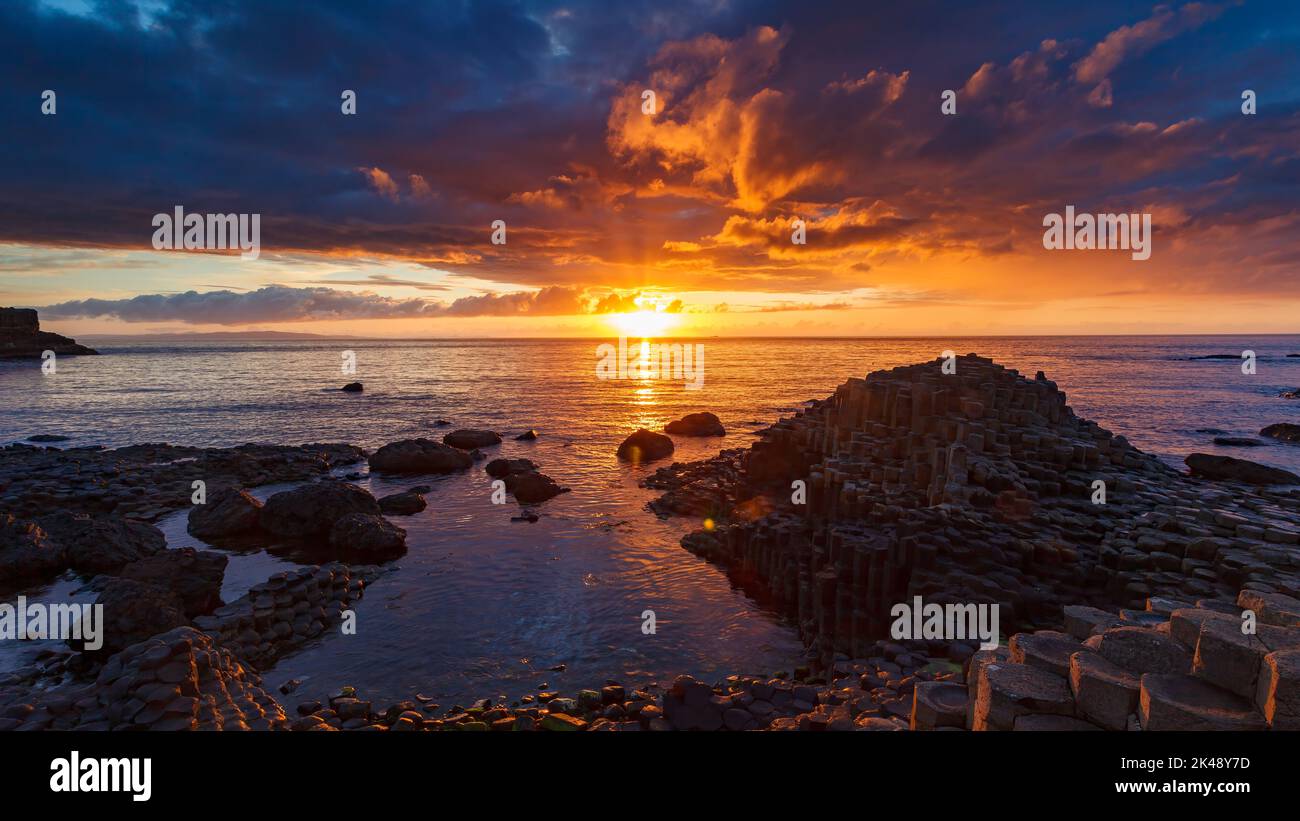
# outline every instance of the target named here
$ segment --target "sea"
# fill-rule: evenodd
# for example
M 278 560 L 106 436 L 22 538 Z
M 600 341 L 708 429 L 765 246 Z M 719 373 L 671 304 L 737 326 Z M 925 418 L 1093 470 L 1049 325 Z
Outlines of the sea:
M 40 361 L 0 362 L 0 444 L 43 434 L 68 436 L 67 446 L 166 443 L 205 446 L 269 443 L 349 442 L 370 450 L 397 439 L 440 436 L 454 428 L 486 428 L 503 435 L 488 456 L 526 457 L 571 491 L 539 506 L 537 522 L 512 521 L 518 506 L 492 504 L 491 480 L 480 467 L 440 479 L 366 476 L 357 482 L 379 497 L 418 484 L 432 484 L 424 513 L 392 519 L 408 531 L 407 555 L 389 564 L 356 607 L 356 635 L 328 633 L 262 672 L 269 689 L 287 688 L 286 703 L 321 698 L 348 684 L 379 705 L 422 696 L 450 706 L 481 698 L 514 700 L 542 690 L 571 691 L 615 680 L 633 688 L 687 673 L 710 680 L 734 673 L 769 673 L 799 665 L 804 652 L 793 624 L 731 583 L 723 571 L 680 548 L 679 539 L 702 523 L 688 518 L 660 518 L 646 507 L 657 494 L 639 483 L 663 462 L 637 466 L 616 459 L 618 442 L 639 426 L 655 430 L 688 413 L 708 410 L 722 418 L 726 437 L 676 438 L 675 461 L 706 459 L 724 448 L 747 447 L 764 427 L 829 395 L 848 378 L 940 357 L 947 351 L 985 355 L 1032 378 L 1040 369 L 1066 393 L 1073 409 L 1178 468 L 1191 451 L 1233 455 L 1300 472 L 1300 446 L 1268 440 L 1262 447 L 1216 446 L 1214 436 L 1256 437 L 1266 424 L 1300 421 L 1300 401 L 1279 395 L 1300 387 L 1300 336 L 1063 336 L 955 338 L 716 338 L 659 341 L 703 346 L 703 379 L 645 378 L 633 367 L 625 378 L 601 378 L 596 371 L 607 339 L 387 340 L 330 338 L 265 341 L 179 341 L 175 338 L 79 339 L 104 355 L 58 358 L 56 373 L 43 375 Z M 295 560 L 256 548 L 230 553 L 223 594 L 228 602 Z M 24 591 L 29 600 L 92 601 L 81 581 L 70 576 Z M 41 642 L 2 642 L 0 672 L 28 663 Z M 187 534 L 183 511 L 160 521 L 171 547 L 209 547 Z M 353 380 L 365 384 L 362 394 L 339 390 Z M 539 434 L 534 442 L 513 439 L 531 428 Z M 262 499 L 286 486 L 255 489 Z

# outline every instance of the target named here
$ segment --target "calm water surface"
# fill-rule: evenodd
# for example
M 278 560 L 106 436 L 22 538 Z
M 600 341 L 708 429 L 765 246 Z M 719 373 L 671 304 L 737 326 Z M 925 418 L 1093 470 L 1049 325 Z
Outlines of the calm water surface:
M 1074 409 L 1176 465 L 1192 450 L 1240 456 L 1300 472 L 1300 446 L 1280 444 L 1248 449 L 1215 447 L 1207 428 L 1245 437 L 1274 422 L 1300 422 L 1300 402 L 1276 396 L 1300 383 L 1300 336 L 834 339 L 705 339 L 704 389 L 686 391 L 681 382 L 595 379 L 596 340 L 411 341 L 323 340 L 265 343 L 87 342 L 105 356 L 59 359 L 57 375 L 42 378 L 38 362 L 0 363 L 0 443 L 48 432 L 72 436 L 71 444 L 121 445 L 144 442 L 220 446 L 341 440 L 372 449 L 395 439 L 444 434 L 434 420 L 499 431 L 507 440 L 489 454 L 527 457 L 572 491 L 541 506 L 539 523 L 511 523 L 516 505 L 493 506 L 482 465 L 461 475 L 431 480 L 369 477 L 360 482 L 378 496 L 421 483 L 434 484 L 426 512 L 393 520 L 408 530 L 408 553 L 373 585 L 357 609 L 357 636 L 330 635 L 264 673 L 271 687 L 293 678 L 304 682 L 289 700 L 318 697 L 345 683 L 378 702 L 430 695 L 444 702 L 592 685 L 611 677 L 635 685 L 683 672 L 705 675 L 788 668 L 801 653 L 793 628 L 731 586 L 722 573 L 678 547 L 678 539 L 698 522 L 659 519 L 644 508 L 655 494 L 636 486 L 651 468 L 623 465 L 614 456 L 617 443 L 636 426 L 657 429 L 690 411 L 713 410 L 729 429 L 725 439 L 677 439 L 676 460 L 699 459 L 753 441 L 752 432 L 828 393 L 850 376 L 933 358 L 944 350 L 981 353 L 1030 375 L 1041 368 L 1068 393 Z M 232 556 L 224 590 L 227 601 L 292 561 L 260 552 Z M 90 598 L 65 578 L 27 595 L 60 600 Z M 172 546 L 196 545 L 179 514 L 161 523 Z M 1240 360 L 1194 359 L 1250 349 L 1259 357 L 1255 376 L 1241 374 Z M 37 648 L 0 645 L 0 670 L 17 666 Z M 356 352 L 357 376 L 340 374 L 341 353 Z M 365 382 L 363 395 L 343 394 L 337 387 L 355 378 Z M 657 634 L 642 634 L 641 613 L 655 611 Z M 536 442 L 516 442 L 510 437 L 532 427 L 542 435 Z

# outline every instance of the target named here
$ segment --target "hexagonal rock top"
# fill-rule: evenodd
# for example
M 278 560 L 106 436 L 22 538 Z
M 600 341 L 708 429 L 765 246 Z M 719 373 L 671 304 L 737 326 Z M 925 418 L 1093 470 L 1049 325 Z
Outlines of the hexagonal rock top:
M 1192 676 L 1179 674 L 1147 674 L 1142 676 L 1139 707 L 1141 723 L 1144 730 L 1261 730 L 1267 727 L 1265 720 L 1252 703 Z

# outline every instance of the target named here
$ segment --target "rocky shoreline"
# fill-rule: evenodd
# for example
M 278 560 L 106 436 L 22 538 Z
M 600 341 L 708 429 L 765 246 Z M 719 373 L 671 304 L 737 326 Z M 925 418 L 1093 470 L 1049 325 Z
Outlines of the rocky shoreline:
M 711 684 L 688 677 L 632 692 L 611 680 L 567 696 L 548 691 L 508 704 L 488 699 L 448 708 L 422 698 L 384 707 L 343 686 L 326 703 L 304 702 L 290 708 L 264 688 L 257 670 L 338 625 L 349 604 L 382 576 L 381 564 L 404 551 L 404 531 L 384 517 L 424 509 L 420 488 L 380 500 L 329 473 L 368 457 L 371 471 L 415 476 L 472 469 L 479 448 L 501 441 L 489 431 L 452 431 L 443 440 L 393 442 L 371 455 L 349 445 L 257 446 L 223 449 L 143 445 L 113 450 L 12 445 L 0 450 L 0 588 L 72 570 L 90 579 L 107 602 L 110 642 L 96 654 L 75 647 L 43 653 L 37 665 L 0 680 L 0 729 L 589 730 L 887 730 L 1300 729 L 1300 494 L 1287 477 L 1188 458 L 1194 475 L 1179 473 L 1069 409 L 1064 394 L 1041 373 L 1033 379 L 971 355 L 895 369 L 848 381 L 831 396 L 761 432 L 752 448 L 724 451 L 711 460 L 662 468 L 645 482 L 662 493 L 651 509 L 705 522 L 682 546 L 719 565 L 746 589 L 792 616 L 811 654 L 787 675 L 735 675 Z M 228 606 L 213 599 L 226 564 L 220 552 L 169 550 L 151 521 L 191 506 L 190 527 L 206 539 L 302 538 L 317 541 L 330 560 L 271 578 Z M 919 597 L 930 603 L 996 606 L 1006 640 L 985 651 L 975 639 L 889 639 L 892 607 Z M 486 467 L 522 505 L 538 504 L 565 490 L 526 460 L 495 460 Z M 635 462 L 668 455 L 672 446 L 640 430 L 619 453 Z M 257 503 L 247 487 L 318 479 Z M 684 435 L 718 435 L 717 417 L 698 413 Z M 190 505 L 196 475 L 207 483 L 207 504 Z M 1253 633 L 1241 630 L 1243 610 L 1251 613 Z

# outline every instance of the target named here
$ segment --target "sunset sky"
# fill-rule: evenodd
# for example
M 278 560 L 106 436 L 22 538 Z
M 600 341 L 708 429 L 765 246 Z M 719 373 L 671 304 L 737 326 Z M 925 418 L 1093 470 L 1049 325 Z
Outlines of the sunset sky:
M 44 328 L 68 334 L 265 330 L 383 336 L 840 335 L 1296 332 L 1300 295 L 1300 5 L 1289 2 L 1194 3 L 732 2 L 353 2 L 7 0 L 1 5 L 0 304 L 39 308 Z M 154 251 L 152 217 L 180 205 L 189 213 L 260 213 L 261 258 L 242 261 L 237 253 Z M 1085 213 L 1151 213 L 1152 258 L 1136 262 L 1127 251 L 1045 251 L 1042 219 L 1071 205 Z M 357 114 L 340 112 L 342 90 L 356 90 Z M 43 90 L 57 92 L 57 114 L 41 114 Z M 806 220 L 806 245 L 791 244 L 793 220 Z M 507 223 L 506 245 L 490 243 L 494 219 Z M 940 111 L 945 89 L 956 91 L 956 115 Z M 1242 91 L 1255 92 L 1257 114 L 1242 114 Z M 656 95 L 655 114 L 642 113 L 643 91 Z

